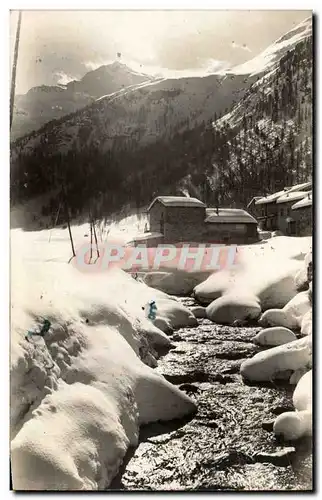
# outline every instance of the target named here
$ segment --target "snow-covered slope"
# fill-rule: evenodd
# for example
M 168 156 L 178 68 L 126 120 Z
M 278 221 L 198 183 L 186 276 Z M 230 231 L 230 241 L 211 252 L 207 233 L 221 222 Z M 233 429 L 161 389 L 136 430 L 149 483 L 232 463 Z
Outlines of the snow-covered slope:
M 126 147 L 152 142 L 164 135 L 170 138 L 176 130 L 183 130 L 213 118 L 215 113 L 220 114 L 229 109 L 233 103 L 239 100 L 255 79 L 250 79 L 246 76 L 237 76 L 233 78 L 220 75 L 209 75 L 204 77 L 191 77 L 175 79 L 161 79 L 151 82 L 141 83 L 109 93 L 84 109 L 70 116 L 66 116 L 57 122 L 50 122 L 36 133 L 26 137 L 17 142 L 17 148 L 13 146 L 13 155 L 18 150 L 26 153 L 33 151 L 45 142 L 51 150 L 57 150 L 65 152 L 74 148 L 80 149 L 86 145 L 97 144 L 101 150 L 106 150 L 111 147 L 115 138 Z
M 283 56 L 290 50 L 294 49 L 295 45 L 312 34 L 312 18 L 309 17 L 277 40 L 261 53 L 252 59 L 240 65 L 236 66 L 231 69 L 231 72 L 235 74 L 248 74 L 257 75 L 272 70 Z
M 119 270 L 100 274 L 82 273 L 72 264 L 67 264 L 69 241 L 56 229 L 50 242 L 44 241 L 42 233 L 27 233 L 17 230 L 12 233 L 11 278 L 11 366 L 10 374 L 11 396 L 11 458 L 13 485 L 14 490 L 101 490 L 107 488 L 119 467 L 129 446 L 137 445 L 139 424 L 182 417 L 196 410 L 192 400 L 151 368 L 155 367 L 158 349 L 171 345 L 168 337 L 148 319 L 143 309 L 152 297 L 156 302 L 158 309 L 157 324 L 175 328 L 182 325 L 195 325 L 197 321 L 191 312 L 174 299 L 141 283 Z M 49 330 L 43 335 L 39 334 L 45 320 L 49 321 Z
M 213 153 L 214 174 L 222 177 L 222 197 L 234 199 L 238 188 L 245 195 L 242 203 L 247 204 L 252 197 L 278 191 L 285 187 L 310 180 L 312 172 L 312 39 L 309 20 L 300 25 L 300 32 L 288 39 L 280 39 L 285 51 L 273 53 L 279 58 L 274 60 L 264 74 L 259 74 L 257 80 L 233 109 L 214 124 L 214 133 L 220 145 Z M 275 42 L 278 48 L 280 43 Z

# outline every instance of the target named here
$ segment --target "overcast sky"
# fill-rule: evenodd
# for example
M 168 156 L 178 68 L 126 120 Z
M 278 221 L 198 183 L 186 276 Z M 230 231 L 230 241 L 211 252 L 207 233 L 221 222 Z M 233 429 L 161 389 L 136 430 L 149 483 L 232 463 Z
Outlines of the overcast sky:
M 52 85 L 80 78 L 89 70 L 117 59 L 117 53 L 121 53 L 121 61 L 143 72 L 168 74 L 172 71 L 206 69 L 219 69 L 242 63 L 252 58 L 281 36 L 310 15 L 312 11 L 214 11 L 23 11 L 17 77 L 17 93 L 26 93 L 32 86 L 44 84 Z M 11 12 L 11 46 L 13 49 L 17 20 L 17 12 Z

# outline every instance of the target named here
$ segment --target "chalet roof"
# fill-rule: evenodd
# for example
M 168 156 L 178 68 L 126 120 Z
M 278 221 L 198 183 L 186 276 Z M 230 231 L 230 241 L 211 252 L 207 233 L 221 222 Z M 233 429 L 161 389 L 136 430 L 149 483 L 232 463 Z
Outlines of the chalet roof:
M 276 201 L 277 204 L 285 203 L 294 201 L 299 200 L 307 196 L 307 192 L 303 191 L 288 191 L 283 195 L 279 197 Z
M 248 209 L 249 207 L 255 199 L 255 202 L 262 198 L 262 196 L 256 196 L 254 197 L 250 200 L 250 201 L 247 206 Z
M 311 188 L 312 184 L 311 180 L 308 182 L 296 185 L 289 187 L 285 187 L 284 190 L 274 193 L 265 197 L 261 197 L 259 200 L 255 201 L 255 205 L 261 205 L 275 202 L 275 201 L 286 193 L 290 193 L 302 191 L 308 192 L 306 191 Z
M 288 192 L 301 191 L 306 191 L 312 187 L 312 182 L 310 181 L 305 183 L 304 183 L 293 186 L 289 188 Z
M 255 205 L 261 205 L 270 203 L 274 203 L 277 199 L 288 191 L 288 187 L 287 190 L 283 190 L 267 196 L 261 198 L 255 202 Z
M 309 192 L 306 197 L 296 202 L 291 208 L 294 210 L 298 209 L 312 206 L 313 196 L 312 192 Z
M 206 205 L 198 199 L 189 197 L 169 196 L 159 196 L 154 199 L 148 208 L 148 212 L 150 210 L 154 204 L 158 201 L 164 205 L 164 206 L 185 207 L 205 207 Z
M 257 224 L 257 220 L 244 210 L 240 209 L 231 209 L 219 208 L 218 214 L 216 208 L 207 208 L 206 211 L 206 216 L 205 223 L 235 223 L 239 224 L 248 223 L 246 224 L 252 223 Z
M 152 239 L 161 239 L 165 236 L 161 233 L 157 232 L 148 232 L 144 233 L 141 233 L 134 237 L 128 242 L 127 241 L 127 246 L 129 246 L 134 243 L 143 243 Z

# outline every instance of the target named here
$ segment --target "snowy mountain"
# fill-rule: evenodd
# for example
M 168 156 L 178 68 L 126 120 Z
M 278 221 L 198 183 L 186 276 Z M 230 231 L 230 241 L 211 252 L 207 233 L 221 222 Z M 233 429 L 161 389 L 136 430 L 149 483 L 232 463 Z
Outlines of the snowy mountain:
M 223 147 L 217 148 L 213 155 L 212 162 L 214 175 L 219 175 L 225 188 L 225 195 L 234 200 L 236 185 L 244 186 L 244 202 L 257 195 L 281 189 L 285 186 L 310 180 L 312 172 L 312 60 L 313 52 L 311 31 L 306 21 L 300 25 L 301 31 L 297 29 L 292 30 L 296 35 L 282 37 L 274 46 L 279 46 L 289 41 L 288 49 L 280 59 L 274 62 L 272 58 L 268 64 L 268 71 L 250 87 L 241 101 L 226 115 L 214 123 L 214 133 Z M 267 55 L 273 51 L 265 51 Z M 298 40 L 295 46 L 293 40 Z
M 278 39 L 263 52 L 247 62 L 232 68 L 231 72 L 235 74 L 247 74 L 258 75 L 273 69 L 279 61 L 288 51 L 293 49 L 298 43 L 312 34 L 312 18 L 308 18 Z
M 155 80 L 136 84 L 101 97 L 81 110 L 48 123 L 41 129 L 18 140 L 12 145 L 11 158 L 12 199 L 20 201 L 51 191 L 63 181 L 67 185 L 72 209 L 79 214 L 94 198 L 98 215 L 113 210 L 117 211 L 124 203 L 132 203 L 141 207 L 157 194 L 189 193 L 202 199 L 209 204 L 220 202 L 224 206 L 244 206 L 252 197 L 284 185 L 308 180 L 312 167 L 311 153 L 312 111 L 312 40 L 310 24 L 307 20 L 277 41 L 257 58 L 257 74 L 232 74 Z M 254 60 L 247 70 L 252 71 L 255 67 Z
M 25 95 L 16 95 L 14 118 L 11 134 L 12 140 L 38 129 L 50 120 L 57 119 L 76 111 L 93 102 L 98 98 L 104 95 L 113 93 L 127 87 L 147 82 L 152 82 L 154 78 L 145 74 L 136 72 L 125 65 L 117 61 L 111 64 L 102 66 L 95 70 L 88 72 L 80 81 L 74 80 L 65 85 L 49 86 L 44 85 L 30 89 Z
M 214 114 L 222 114 L 230 109 L 233 104 L 239 101 L 255 78 L 244 76 L 209 75 L 204 77 L 192 77 L 173 79 L 159 79 L 130 86 L 99 98 L 93 103 L 73 114 L 65 116 L 60 120 L 49 122 L 39 131 L 17 141 L 17 145 L 32 151 L 44 142 L 51 145 L 52 150 L 66 152 L 76 147 L 77 149 L 93 143 L 98 144 L 101 149 L 105 151 L 111 148 L 116 138 L 126 147 L 132 144 L 145 144 L 163 136 L 171 137 L 176 129 L 192 128 L 196 125 L 213 118 Z

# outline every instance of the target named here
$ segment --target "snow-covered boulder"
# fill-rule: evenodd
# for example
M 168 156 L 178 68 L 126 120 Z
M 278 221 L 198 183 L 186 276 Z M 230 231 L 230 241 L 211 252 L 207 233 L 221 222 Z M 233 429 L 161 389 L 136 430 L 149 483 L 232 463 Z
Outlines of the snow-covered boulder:
M 275 435 L 281 435 L 288 440 L 296 440 L 305 436 L 312 436 L 312 370 L 310 370 L 301 377 L 297 385 L 293 395 L 293 404 L 297 411 L 291 412 L 285 412 L 278 416 L 274 424 L 273 428 Z
M 306 337 L 301 339 L 297 340 L 257 353 L 253 358 L 245 360 L 242 364 L 240 370 L 241 375 L 246 379 L 252 381 L 272 381 L 275 379 L 289 380 L 293 372 L 303 368 L 310 369 L 312 365 L 312 348 L 311 337 Z
M 285 344 L 292 341 L 296 340 L 295 334 L 290 330 L 286 328 L 282 327 L 273 327 L 271 328 L 263 329 L 255 336 L 253 340 L 256 344 L 264 346 L 277 346 Z
M 190 308 L 191 312 L 193 313 L 196 318 L 205 318 L 206 316 L 206 308 L 205 308 L 201 306 L 194 306 Z
M 258 322 L 261 326 L 265 327 L 278 326 L 282 326 L 289 329 L 297 329 L 297 321 L 291 315 L 287 315 L 283 309 L 269 309 L 263 313 Z
M 206 312 L 208 318 L 217 323 L 224 324 L 231 324 L 238 320 L 242 321 L 247 320 L 255 320 L 260 316 L 261 310 L 258 300 L 254 297 L 235 293 L 229 293 L 215 300 L 207 307 Z
M 281 309 L 270 309 L 264 312 L 259 321 L 262 326 L 282 326 L 291 329 L 300 329 L 301 327 L 303 317 L 307 312 L 311 310 L 311 306 L 309 298 L 309 291 L 305 291 L 297 294 Z
M 312 308 L 309 297 L 309 291 L 304 291 L 297 294 L 291 301 L 287 303 L 283 309 L 285 313 L 291 315 L 295 319 L 297 323 L 297 327 L 300 328 L 301 326 L 304 315 L 309 312 Z
M 174 300 L 170 300 L 166 297 L 159 296 L 155 299 L 157 307 L 157 317 L 162 318 L 169 322 L 172 328 L 191 327 L 197 326 L 198 324 L 197 320 L 190 310 L 178 301 Z

